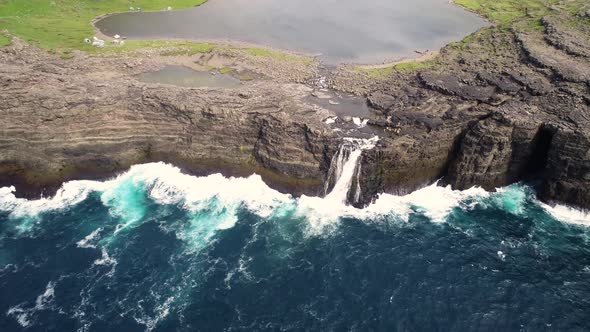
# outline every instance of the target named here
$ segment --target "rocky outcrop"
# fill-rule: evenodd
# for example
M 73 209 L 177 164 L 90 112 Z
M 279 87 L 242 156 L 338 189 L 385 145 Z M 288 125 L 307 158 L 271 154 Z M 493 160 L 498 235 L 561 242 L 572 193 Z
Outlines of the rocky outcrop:
M 471 85 L 463 83 L 458 77 L 451 75 L 428 73 L 423 73 L 419 75 L 419 77 L 424 85 L 428 88 L 442 92 L 444 94 L 458 96 L 466 100 L 474 100 L 482 102 L 490 101 L 495 92 L 495 87 L 490 85 L 484 86 Z
M 512 183 L 533 175 L 545 164 L 547 151 L 541 146 L 547 143 L 544 134 L 544 118 L 535 107 L 529 106 L 521 102 L 510 102 L 496 109 L 489 116 L 473 125 L 461 140 L 459 149 L 450 166 L 446 180 L 459 189 L 466 189 L 476 185 L 481 186 L 489 190 Z
M 542 198 L 552 201 L 565 202 L 578 206 L 590 208 L 590 191 L 588 185 L 590 182 L 590 136 L 587 131 L 563 129 L 557 131 L 553 138 L 547 161 L 547 174 L 540 194 Z
M 436 70 L 423 70 L 414 75 L 397 75 L 369 95 L 370 105 L 378 106 L 386 120 L 372 121 L 374 125 L 383 126 L 388 134 L 382 141 L 379 150 L 365 156 L 365 187 L 376 192 L 405 193 L 440 178 L 457 189 L 465 189 L 478 185 L 490 190 L 519 181 L 533 179 L 539 184 L 539 196 L 545 200 L 563 202 L 590 209 L 590 147 L 587 140 L 590 135 L 590 96 L 588 76 L 590 65 L 585 42 L 590 34 L 585 30 L 568 31 L 563 23 L 557 24 L 555 17 L 542 20 L 547 28 L 545 33 L 492 30 L 474 37 L 468 50 L 451 46 L 443 49 Z M 403 93 L 408 86 L 418 91 L 411 94 Z
M 37 194 L 41 188 L 53 189 L 65 180 L 93 176 L 110 176 L 136 163 L 166 160 L 194 174 L 221 172 L 230 175 L 260 174 L 269 185 L 284 192 L 313 195 L 322 194 L 330 163 L 340 144 L 342 136 L 379 135 L 377 147 L 363 152 L 358 181 L 362 195 L 357 206 L 367 205 L 381 192 L 406 193 L 440 179 L 458 189 L 480 186 L 491 189 L 530 178 L 540 183 L 539 194 L 544 199 L 590 208 L 590 62 L 582 39 L 590 34 L 583 30 L 572 31 L 555 19 L 546 18 L 546 32 L 490 29 L 474 35 L 468 46 L 449 46 L 442 50 L 435 68 L 421 70 L 416 73 L 394 73 L 391 78 L 361 87 L 368 94 L 367 103 L 377 111 L 366 129 L 355 131 L 353 124 L 337 132 L 324 121 L 334 114 L 304 101 L 313 93 L 311 88 L 278 80 L 258 80 L 235 90 L 178 88 L 171 86 L 142 84 L 132 77 L 147 66 L 136 58 L 78 56 L 76 61 L 62 60 L 18 42 L 0 50 L 0 166 L 0 185 L 13 184 Z M 151 68 L 159 65 L 150 58 Z
M 142 84 L 127 76 L 115 78 L 103 73 L 119 70 L 119 61 L 104 59 L 87 59 L 81 62 L 96 62 L 96 66 L 80 67 L 79 62 L 61 60 L 17 42 L 15 46 L 0 51 L 0 112 L 3 119 L 0 123 L 0 185 L 16 184 L 21 192 L 38 193 L 40 189 L 55 189 L 63 180 L 93 176 L 111 176 L 133 164 L 152 161 L 169 161 L 194 174 L 218 172 L 233 175 L 247 175 L 254 172 L 259 173 L 268 183 L 281 190 L 294 193 L 318 194 L 323 185 L 326 163 L 334 138 L 332 132 L 325 128 L 322 121 L 328 115 L 311 109 L 297 100 L 307 92 L 302 85 L 259 83 L 235 90 L 191 89 Z
M 522 34 L 518 34 L 518 39 L 521 43 L 524 51 L 527 55 L 534 63 L 543 67 L 551 69 L 558 78 L 568 81 L 579 83 L 590 83 L 590 63 L 586 57 L 573 57 L 558 49 L 549 46 L 539 37 L 535 35 L 520 33 Z
M 564 23 L 569 21 L 568 17 L 552 16 L 541 18 L 546 31 L 544 39 L 555 47 L 564 51 L 570 55 L 582 57 L 590 57 L 590 40 L 587 34 L 570 28 L 564 25 Z M 584 28 L 583 24 L 580 28 Z

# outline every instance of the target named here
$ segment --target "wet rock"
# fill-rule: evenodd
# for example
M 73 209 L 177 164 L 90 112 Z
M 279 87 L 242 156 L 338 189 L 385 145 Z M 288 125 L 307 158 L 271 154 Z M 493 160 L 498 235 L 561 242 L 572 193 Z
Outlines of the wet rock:
M 458 51 L 452 47 L 441 51 L 438 68 L 402 78 L 396 77 L 377 89 L 379 100 L 396 100 L 396 107 L 385 112 L 383 120 L 371 120 L 372 124 L 386 128 L 387 137 L 382 139 L 383 146 L 365 160 L 367 172 L 364 187 L 392 193 L 406 193 L 441 178 L 458 190 L 480 185 L 490 190 L 519 181 L 533 179 L 541 185 L 540 197 L 547 201 L 558 201 L 590 209 L 590 103 L 586 66 L 585 49 L 588 45 L 583 38 L 556 40 L 564 28 L 560 26 L 555 31 L 548 27 L 544 40 L 543 33 L 532 32 L 528 35 L 497 31 L 480 35 L 467 51 Z M 415 86 L 416 81 L 421 86 L 417 91 L 407 92 L 404 87 Z M 576 32 L 587 38 L 590 34 L 582 29 Z

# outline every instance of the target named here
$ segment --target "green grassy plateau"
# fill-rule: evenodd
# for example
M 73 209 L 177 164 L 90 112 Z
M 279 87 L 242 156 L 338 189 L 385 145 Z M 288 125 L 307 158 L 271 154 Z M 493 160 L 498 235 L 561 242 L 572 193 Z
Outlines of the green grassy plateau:
M 158 11 L 170 6 L 174 9 L 180 9 L 200 5 L 207 0 L 0 0 L 0 31 L 4 30 L 29 42 L 46 49 L 62 52 L 74 49 L 90 51 L 95 51 L 96 48 L 85 44 L 83 39 L 95 35 L 91 22 L 97 17 L 105 14 L 128 11 L 130 7 L 141 7 L 143 11 Z M 3 36 L 0 40 L 0 46 L 9 42 Z

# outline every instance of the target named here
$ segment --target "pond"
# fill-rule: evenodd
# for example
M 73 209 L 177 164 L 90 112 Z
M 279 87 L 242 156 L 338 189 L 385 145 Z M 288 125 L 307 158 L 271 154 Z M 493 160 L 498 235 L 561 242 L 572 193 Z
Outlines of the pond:
M 377 63 L 415 56 L 417 51 L 422 52 L 437 49 L 452 41 L 457 41 L 488 24 L 484 19 L 453 4 L 447 0 L 250 0 L 210 0 L 201 6 L 185 10 L 118 14 L 106 17 L 96 22 L 97 28 L 106 35 L 113 36 L 117 34 L 133 39 L 231 40 L 316 56 L 326 64 L 351 63 Z
M 152 72 L 148 72 L 138 75 L 138 80 L 145 83 L 155 83 L 173 85 L 177 86 L 197 88 L 201 87 L 218 88 L 234 88 L 240 86 L 241 84 L 240 80 L 230 75 L 216 72 L 202 71 L 197 71 L 187 67 L 174 65 L 168 65 L 160 70 Z

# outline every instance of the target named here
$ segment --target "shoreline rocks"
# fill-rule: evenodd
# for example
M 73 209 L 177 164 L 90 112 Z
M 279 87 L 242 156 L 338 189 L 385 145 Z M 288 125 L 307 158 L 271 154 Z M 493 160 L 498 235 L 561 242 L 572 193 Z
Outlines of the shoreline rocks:
M 12 46 L 0 50 L 0 112 L 5 120 L 0 123 L 0 185 L 17 185 L 18 194 L 31 197 L 43 191 L 49 196 L 64 180 L 112 176 L 133 164 L 154 161 L 167 161 L 194 175 L 217 173 L 240 176 L 258 173 L 273 188 L 296 195 L 321 195 L 332 158 L 345 134 L 333 130 L 325 121 L 334 113 L 304 102 L 313 92 L 312 88 L 271 78 L 256 80 L 235 90 L 183 88 L 139 83 L 132 77 L 141 69 L 125 67 L 125 60 L 115 57 L 85 57 L 75 61 L 59 59 L 18 41 Z M 590 60 L 579 42 L 568 38 L 589 37 L 587 31 L 569 31 L 570 27 L 558 19 L 546 18 L 546 32 L 507 31 L 493 28 L 477 33 L 466 48 L 451 45 L 441 50 L 436 67 L 409 73 L 396 73 L 362 87 L 367 93 L 367 102 L 376 112 L 369 122 L 369 129 L 380 136 L 377 147 L 363 153 L 359 182 L 363 193 L 359 207 L 369 204 L 380 192 L 404 194 L 440 179 L 459 190 L 479 185 L 489 190 L 523 180 L 539 181 L 539 196 L 546 201 L 556 201 L 590 209 L 590 83 L 586 77 L 590 69 Z M 346 85 L 346 76 L 339 75 L 338 86 Z M 157 67 L 157 59 L 150 58 L 150 67 Z

